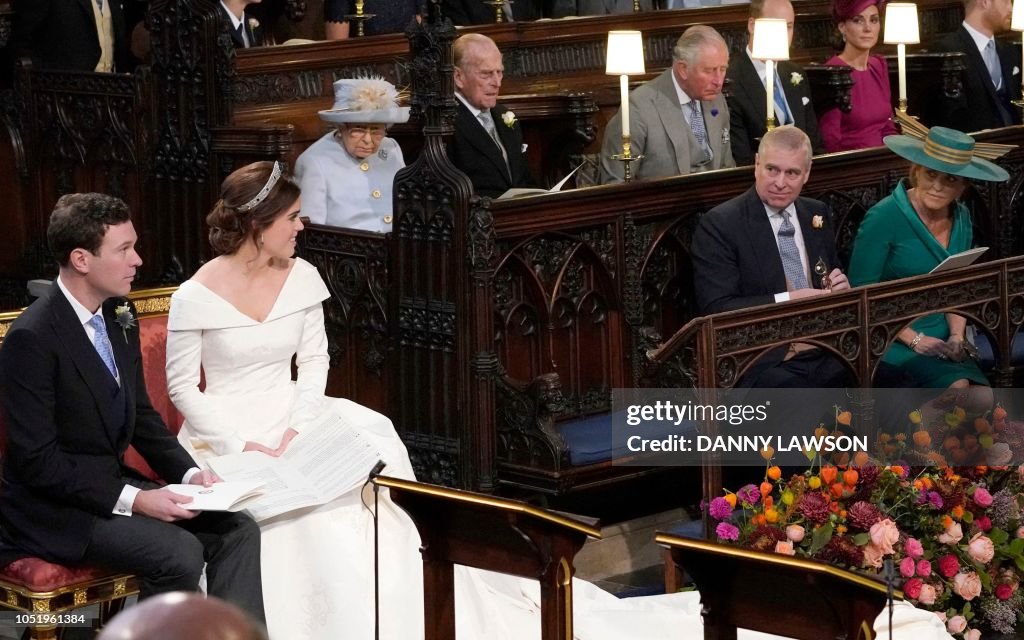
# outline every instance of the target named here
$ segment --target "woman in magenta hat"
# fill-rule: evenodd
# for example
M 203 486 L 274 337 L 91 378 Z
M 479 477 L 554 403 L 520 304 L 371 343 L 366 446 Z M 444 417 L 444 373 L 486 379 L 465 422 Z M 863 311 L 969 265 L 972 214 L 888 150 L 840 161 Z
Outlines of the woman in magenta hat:
M 877 44 L 882 26 L 882 9 L 886 0 L 833 0 L 833 18 L 843 39 L 844 46 L 841 52 L 827 61 L 827 65 L 842 65 L 852 67 L 853 86 L 851 90 L 851 112 L 843 113 L 838 107 L 828 110 L 819 120 L 819 128 L 826 151 L 833 152 L 881 146 L 884 136 L 899 133 L 892 119 L 891 94 L 887 62 L 881 56 L 871 55 L 872 48 Z

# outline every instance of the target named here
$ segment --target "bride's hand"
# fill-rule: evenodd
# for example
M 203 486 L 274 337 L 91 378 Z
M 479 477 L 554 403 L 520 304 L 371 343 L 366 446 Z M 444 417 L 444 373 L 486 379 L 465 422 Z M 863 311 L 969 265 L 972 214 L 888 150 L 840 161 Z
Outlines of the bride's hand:
M 294 428 L 288 428 L 283 435 L 280 445 L 275 451 L 275 455 L 279 456 L 284 453 L 292 440 L 298 433 Z
M 269 448 L 261 444 L 251 441 L 247 441 L 243 449 L 243 452 L 253 451 L 257 451 L 273 457 L 278 457 L 279 453 L 275 450 Z

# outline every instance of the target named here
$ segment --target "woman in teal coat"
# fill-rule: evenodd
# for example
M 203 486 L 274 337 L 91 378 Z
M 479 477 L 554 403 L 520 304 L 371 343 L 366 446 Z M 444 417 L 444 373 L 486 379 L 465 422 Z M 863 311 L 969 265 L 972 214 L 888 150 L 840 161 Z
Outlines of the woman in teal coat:
M 959 131 L 936 126 L 921 140 L 904 135 L 886 137 L 883 142 L 894 152 L 912 163 L 908 179 L 902 180 L 891 195 L 879 202 L 868 211 L 858 230 L 848 273 L 851 285 L 858 286 L 928 273 L 946 258 L 972 247 L 972 222 L 968 208 L 958 201 L 967 186 L 967 179 L 1006 181 L 1009 177 L 1005 170 L 986 160 L 976 157 L 973 138 Z M 918 387 L 946 388 L 965 388 L 971 385 L 989 385 L 988 380 L 964 349 L 965 317 L 948 313 L 923 317 L 901 330 L 883 358 L 884 362 L 899 368 L 914 380 Z

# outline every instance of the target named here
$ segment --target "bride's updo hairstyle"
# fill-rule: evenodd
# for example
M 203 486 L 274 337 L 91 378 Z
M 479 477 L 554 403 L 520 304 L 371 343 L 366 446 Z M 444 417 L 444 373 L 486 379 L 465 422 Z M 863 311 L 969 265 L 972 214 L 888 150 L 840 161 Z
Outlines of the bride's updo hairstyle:
M 259 247 L 263 231 L 293 204 L 300 194 L 299 188 L 278 162 L 262 161 L 247 165 L 231 173 L 222 183 L 219 199 L 205 220 L 210 227 L 209 236 L 210 244 L 217 254 L 235 254 L 248 237 Z

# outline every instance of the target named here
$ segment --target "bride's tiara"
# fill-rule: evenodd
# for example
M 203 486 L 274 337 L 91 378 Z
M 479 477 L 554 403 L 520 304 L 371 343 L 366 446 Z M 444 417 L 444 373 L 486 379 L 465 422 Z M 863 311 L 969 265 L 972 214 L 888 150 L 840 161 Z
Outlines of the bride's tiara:
M 237 211 L 243 213 L 250 211 L 264 201 L 282 176 L 282 170 L 281 165 L 278 161 L 274 161 L 273 169 L 266 183 L 256 196 L 249 201 L 237 207 Z

